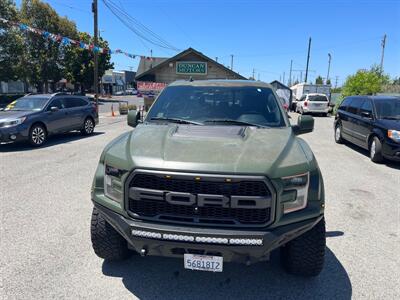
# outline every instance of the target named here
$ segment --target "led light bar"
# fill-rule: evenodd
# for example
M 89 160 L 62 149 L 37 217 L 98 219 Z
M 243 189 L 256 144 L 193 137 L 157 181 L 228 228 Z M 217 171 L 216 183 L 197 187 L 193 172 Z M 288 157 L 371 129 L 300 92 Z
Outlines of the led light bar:
M 162 235 L 161 233 L 145 231 L 137 230 L 132 230 L 132 235 L 141 237 L 157 239 L 161 239 Z
M 229 242 L 230 244 L 239 245 L 261 245 L 263 244 L 263 240 L 261 239 L 230 239 Z
M 131 233 L 134 236 L 146 238 L 157 239 L 161 239 L 175 241 L 194 242 L 210 244 L 219 244 L 242 245 L 249 245 L 260 246 L 264 244 L 262 239 L 238 238 L 230 238 L 232 239 L 215 237 L 200 236 L 196 237 L 187 235 L 161 233 L 155 232 L 146 231 L 138 230 L 132 230 Z
M 228 244 L 228 239 L 226 238 L 207 237 L 206 237 L 197 237 L 195 238 L 196 242 L 205 243 L 223 244 Z
M 185 241 L 193 242 L 196 239 L 192 236 L 183 235 L 169 234 L 163 234 L 162 238 L 168 240 Z

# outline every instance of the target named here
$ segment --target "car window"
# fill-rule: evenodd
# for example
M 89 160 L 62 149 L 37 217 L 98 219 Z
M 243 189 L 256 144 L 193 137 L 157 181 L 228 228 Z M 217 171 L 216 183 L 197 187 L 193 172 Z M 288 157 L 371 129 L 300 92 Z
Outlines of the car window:
M 361 106 L 360 110 L 360 114 L 364 112 L 369 113 L 372 115 L 372 104 L 370 100 L 368 99 L 366 99 Z
M 400 120 L 400 98 L 384 98 L 382 99 L 376 100 L 374 101 L 375 109 L 377 116 L 378 119 L 383 119 Z
M 308 97 L 308 101 L 316 101 L 327 102 L 328 100 L 326 96 L 322 95 L 309 95 Z
M 5 109 L 5 111 L 11 110 L 14 111 L 18 111 L 29 110 L 38 111 L 44 108 L 49 98 L 34 97 L 26 96 L 18 99 L 10 103 Z
M 52 106 L 53 107 L 57 107 L 58 109 L 62 109 L 66 107 L 64 105 L 61 98 L 55 98 L 57 99 L 53 99 L 50 103 L 47 108 L 47 110 L 50 110 Z
M 84 106 L 88 104 L 87 101 L 84 100 L 80 98 L 68 97 L 66 97 L 63 102 L 66 108 L 72 108 Z
M 219 86 L 170 86 L 163 90 L 149 112 L 146 118 L 147 122 L 157 118 L 175 118 L 202 123 L 214 120 L 231 120 L 239 122 L 247 122 L 261 126 L 276 127 L 285 126 L 285 121 L 279 108 L 278 101 L 270 88 L 262 87 L 245 86 L 241 87 Z
M 353 100 L 348 107 L 347 111 L 354 114 L 358 114 L 357 113 L 363 101 L 361 98 L 354 98 Z
M 348 108 L 352 100 L 352 98 L 345 98 L 341 105 L 340 105 L 339 109 L 346 111 L 347 111 Z

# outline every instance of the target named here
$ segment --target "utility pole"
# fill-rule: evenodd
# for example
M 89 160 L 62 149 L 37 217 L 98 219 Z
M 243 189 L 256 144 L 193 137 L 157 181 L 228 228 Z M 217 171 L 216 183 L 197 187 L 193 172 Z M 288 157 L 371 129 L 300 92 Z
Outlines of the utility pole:
M 289 79 L 288 86 L 289 84 L 289 88 L 292 83 L 292 66 L 293 60 L 291 60 L 290 65 Z
M 260 73 L 258 73 L 258 81 L 260 81 Z
M 384 54 L 386 42 L 386 37 L 387 37 L 385 33 L 381 43 L 382 48 L 381 59 L 380 66 L 380 70 L 381 74 L 383 74 L 383 70 Z
M 254 81 L 255 79 L 255 69 L 253 67 L 252 77 Z
M 233 70 L 233 59 L 234 55 L 232 53 L 231 55 L 231 70 Z
M 328 83 L 330 70 L 331 59 L 331 55 L 332 54 L 328 53 L 328 70 L 326 79 L 326 83 Z
M 335 89 L 336 89 L 338 84 L 338 80 L 339 76 L 336 76 L 335 81 Z
M 285 72 L 283 72 L 283 79 L 282 83 L 285 84 Z
M 98 56 L 97 51 L 93 51 L 94 59 L 94 94 L 97 110 L 98 108 Z M 92 9 L 94 20 L 94 46 L 97 46 L 98 42 L 98 2 L 97 0 L 93 0 L 92 5 Z
M 307 63 L 306 67 L 305 82 L 307 82 L 308 76 L 308 72 L 309 64 L 310 56 L 311 40 L 311 36 L 309 39 L 308 48 Z
M 300 71 L 300 82 L 304 82 L 301 80 L 303 79 L 302 75 L 303 71 Z

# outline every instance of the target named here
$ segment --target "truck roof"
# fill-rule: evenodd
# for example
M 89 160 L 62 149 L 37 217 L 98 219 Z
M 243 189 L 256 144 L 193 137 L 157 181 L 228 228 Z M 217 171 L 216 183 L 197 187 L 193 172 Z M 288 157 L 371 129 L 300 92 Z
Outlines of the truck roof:
M 269 83 L 261 82 L 262 81 L 244 80 L 198 80 L 188 81 L 180 80 L 172 83 L 168 86 L 209 86 L 232 87 L 247 87 L 252 86 L 256 87 L 273 88 Z

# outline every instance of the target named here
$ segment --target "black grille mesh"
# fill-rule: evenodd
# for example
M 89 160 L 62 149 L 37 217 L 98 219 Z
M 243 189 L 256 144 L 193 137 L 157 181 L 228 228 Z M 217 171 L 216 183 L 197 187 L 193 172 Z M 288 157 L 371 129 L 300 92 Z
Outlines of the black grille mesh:
M 136 187 L 167 191 L 182 192 L 197 194 L 210 194 L 232 196 L 230 195 L 243 196 L 268 196 L 271 194 L 263 182 L 259 181 L 223 182 L 199 181 L 172 178 L 170 179 L 160 177 L 153 175 L 139 174 L 135 175 L 130 185 L 132 187 Z
M 129 199 L 129 210 L 134 213 L 144 217 L 156 217 L 160 220 L 194 223 L 231 225 L 249 225 L 264 224 L 270 221 L 271 214 L 271 209 L 227 208 L 216 206 L 199 207 L 182 205 L 176 205 L 163 201 L 144 199 L 139 200 Z M 198 181 L 176 178 L 169 179 L 153 175 L 143 174 L 136 174 L 128 186 L 133 187 L 137 187 L 149 189 L 197 194 L 210 194 L 230 196 L 270 196 L 271 194 L 264 182 L 260 181 L 223 182 L 209 181 Z

